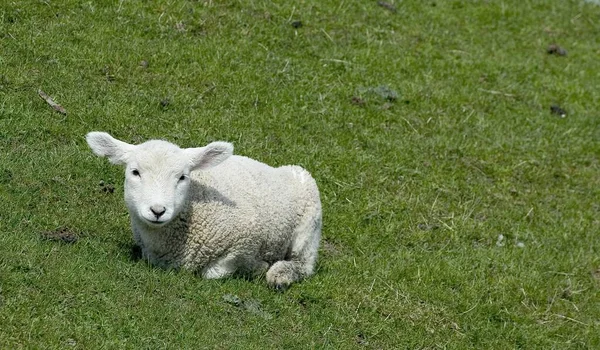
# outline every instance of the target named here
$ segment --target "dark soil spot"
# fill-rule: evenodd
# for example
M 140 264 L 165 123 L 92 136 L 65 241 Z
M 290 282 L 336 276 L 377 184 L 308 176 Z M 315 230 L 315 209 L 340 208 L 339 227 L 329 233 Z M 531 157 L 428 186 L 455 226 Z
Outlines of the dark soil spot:
M 107 81 L 112 82 L 115 80 L 115 76 L 112 72 L 112 70 L 110 66 L 106 65 L 101 69 L 101 72 L 105 77 Z
M 363 346 L 367 346 L 369 343 L 366 338 L 364 334 L 361 332 L 360 332 L 356 335 L 355 339 L 356 343 Z
M 362 98 L 357 96 L 353 96 L 351 99 L 351 103 L 358 106 L 364 106 L 366 103 Z
M 559 106 L 557 105 L 552 105 L 550 108 L 552 114 L 560 116 L 562 118 L 566 117 L 567 113 L 566 111 Z
M 564 289 L 561 294 L 561 298 L 565 300 L 572 300 L 573 298 L 573 294 L 570 287 L 568 287 Z
M 53 231 L 45 231 L 41 233 L 42 238 L 47 240 L 72 244 L 76 242 L 79 238 L 77 233 L 67 228 L 60 228 Z
M 377 3 L 379 6 L 384 8 L 394 13 L 396 13 L 397 9 L 396 8 L 393 4 L 383 1 L 378 1 Z
M 171 103 L 170 99 L 166 98 L 165 98 L 160 101 L 160 104 L 163 109 L 164 108 L 168 107 Z
M 114 193 L 115 189 L 114 185 L 109 183 L 107 184 L 105 184 L 105 182 L 101 180 L 99 183 L 100 188 L 102 192 L 111 194 Z
M 567 51 L 563 48 L 556 44 L 551 44 L 547 49 L 547 53 L 549 54 L 553 54 L 559 56 L 565 56 L 567 55 Z
M 296 28 L 300 28 L 304 25 L 303 24 L 301 21 L 297 20 L 292 22 L 291 23 L 292 27 L 298 29 Z

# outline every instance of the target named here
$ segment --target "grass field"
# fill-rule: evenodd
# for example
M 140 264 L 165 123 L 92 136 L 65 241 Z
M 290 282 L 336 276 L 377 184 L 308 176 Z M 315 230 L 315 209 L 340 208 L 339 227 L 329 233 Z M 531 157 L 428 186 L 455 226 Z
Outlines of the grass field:
M 153 349 L 399 348 L 458 349 L 600 349 L 600 6 L 584 1 L 441 1 L 389 0 L 392 6 L 381 6 L 375 1 L 269 1 L 257 0 L 143 1 L 7 0 L 0 3 L 0 228 L 0 348 Z M 122 192 L 123 170 L 91 154 L 83 136 L 91 130 L 106 131 L 130 143 L 159 137 L 189 148 L 220 139 L 235 143 L 236 152 L 273 165 L 298 164 L 308 169 L 319 183 L 324 209 L 323 241 L 316 275 L 281 294 L 266 287 L 264 278 L 206 281 L 189 272 L 163 271 L 136 259 Z M 40 88 L 66 109 L 66 116 L 55 111 L 37 94 Z M 552 43 L 566 49 L 566 55 L 546 52 Z M 554 105 L 566 111 L 566 117 L 550 110 Z M 56 241 L 56 237 L 78 241 L 72 244 Z

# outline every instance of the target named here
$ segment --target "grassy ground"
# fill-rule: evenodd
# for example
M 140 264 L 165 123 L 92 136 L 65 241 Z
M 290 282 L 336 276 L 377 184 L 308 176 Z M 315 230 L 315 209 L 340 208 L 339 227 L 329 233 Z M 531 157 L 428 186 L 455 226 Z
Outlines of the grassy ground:
M 3 1 L 0 7 L 0 226 L 0 348 L 365 348 L 590 349 L 600 347 L 600 125 L 599 112 L 600 6 L 584 1 L 394 1 L 395 12 L 372 1 L 132 1 L 30 1 Z M 310 170 L 320 185 L 324 210 L 324 237 L 316 276 L 281 294 L 267 289 L 264 279 L 205 281 L 187 272 L 164 272 L 132 257 L 132 240 L 122 194 L 122 170 L 91 154 L 82 136 L 90 130 L 107 131 L 131 143 L 160 137 L 190 148 L 216 139 L 235 142 L 236 152 L 274 165 L 299 164 Z M 74 245 L 43 238 L 60 227 L 80 238 Z M 52 110 L 36 93 L 42 88 L 68 111 L 66 117 Z M 568 50 L 566 57 L 545 52 L 553 42 Z M 568 113 L 564 118 L 550 112 L 555 103 Z

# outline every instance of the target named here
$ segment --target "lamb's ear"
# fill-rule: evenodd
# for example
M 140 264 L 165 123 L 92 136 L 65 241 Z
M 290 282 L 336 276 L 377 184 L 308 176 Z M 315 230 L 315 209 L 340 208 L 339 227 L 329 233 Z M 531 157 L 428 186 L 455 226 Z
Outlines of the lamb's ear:
M 107 133 L 103 132 L 91 132 L 86 135 L 86 140 L 89 146 L 96 155 L 107 157 L 112 164 L 125 164 L 129 154 L 135 146 L 116 139 Z
M 215 166 L 221 163 L 231 156 L 233 152 L 233 146 L 231 143 L 223 142 L 213 142 L 204 147 L 196 148 L 192 148 L 184 149 L 189 158 L 192 169 L 207 169 Z

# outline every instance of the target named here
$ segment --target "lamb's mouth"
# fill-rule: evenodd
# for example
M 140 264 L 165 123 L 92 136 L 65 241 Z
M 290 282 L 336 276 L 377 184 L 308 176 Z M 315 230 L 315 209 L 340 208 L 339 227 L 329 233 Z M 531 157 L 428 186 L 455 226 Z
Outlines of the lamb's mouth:
M 168 221 L 154 220 L 145 219 L 147 223 L 148 223 L 152 226 L 161 226 L 165 225 Z

